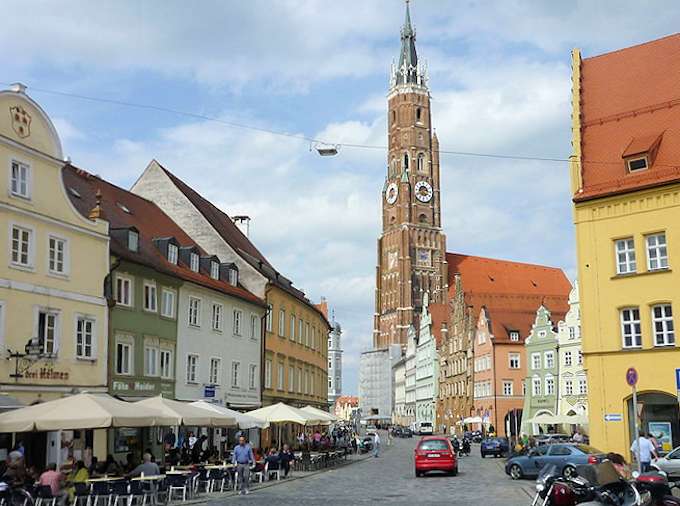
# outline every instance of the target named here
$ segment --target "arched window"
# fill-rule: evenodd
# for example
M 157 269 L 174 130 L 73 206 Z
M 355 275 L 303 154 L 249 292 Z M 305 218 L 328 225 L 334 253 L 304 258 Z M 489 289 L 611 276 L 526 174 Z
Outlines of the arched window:
M 391 113 L 391 124 L 394 125 L 396 121 L 396 111 L 392 110 Z
M 421 121 L 422 110 L 419 106 L 417 109 L 416 107 L 416 122 L 420 123 Z
M 392 158 L 390 165 L 390 169 L 389 171 L 390 177 L 394 177 L 397 171 L 397 163 L 396 159 Z
M 425 170 L 425 157 L 423 153 L 419 153 L 417 157 L 417 169 L 420 173 L 421 172 Z
M 404 153 L 403 168 L 404 172 L 405 171 L 409 170 L 409 157 L 408 153 Z

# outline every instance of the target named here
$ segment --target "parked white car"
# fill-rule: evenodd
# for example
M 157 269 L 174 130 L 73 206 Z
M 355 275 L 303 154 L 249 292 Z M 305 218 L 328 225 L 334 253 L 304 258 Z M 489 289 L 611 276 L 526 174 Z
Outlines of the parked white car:
M 652 468 L 665 472 L 670 477 L 680 477 L 680 447 L 677 447 L 663 457 L 654 460 L 651 464 Z

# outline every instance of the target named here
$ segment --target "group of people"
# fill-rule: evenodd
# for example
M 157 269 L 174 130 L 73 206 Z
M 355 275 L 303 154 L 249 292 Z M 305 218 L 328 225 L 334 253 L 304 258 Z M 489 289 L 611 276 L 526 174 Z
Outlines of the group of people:
M 259 462 L 251 445 L 247 441 L 244 435 L 240 435 L 238 444 L 234 448 L 232 454 L 232 462 L 236 467 L 236 474 L 238 482 L 239 495 L 249 494 L 250 474 L 252 468 L 254 472 L 261 472 L 277 470 L 282 471 L 284 478 L 288 477 L 292 464 L 295 459 L 294 454 L 287 443 L 279 450 L 272 448 L 267 452 L 263 462 Z
M 651 468 L 651 462 L 653 458 L 658 458 L 662 448 L 657 438 L 650 433 L 641 433 L 636 441 L 634 441 L 630 449 L 632 453 L 640 463 L 642 472 L 648 472 Z

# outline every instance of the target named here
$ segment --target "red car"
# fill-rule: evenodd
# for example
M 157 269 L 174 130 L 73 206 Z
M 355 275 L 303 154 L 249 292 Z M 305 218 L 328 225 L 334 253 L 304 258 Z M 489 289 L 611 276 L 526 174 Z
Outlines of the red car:
M 458 464 L 456 455 L 448 438 L 439 436 L 424 436 L 418 443 L 414 451 L 415 455 L 415 473 L 416 478 L 429 471 L 443 471 L 454 476 L 458 474 Z

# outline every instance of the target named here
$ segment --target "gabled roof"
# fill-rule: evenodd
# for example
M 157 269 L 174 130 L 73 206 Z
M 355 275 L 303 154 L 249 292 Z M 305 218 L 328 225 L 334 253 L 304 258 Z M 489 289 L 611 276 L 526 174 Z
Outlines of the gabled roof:
M 326 315 L 308 299 L 302 291 L 294 287 L 292 282 L 276 270 L 250 240 L 245 236 L 228 215 L 202 196 L 192 188 L 156 161 L 158 165 L 172 182 L 204 217 L 225 242 L 248 263 L 268 279 L 271 283 L 285 291 L 299 300 L 321 315 L 330 327 Z
M 431 316 L 432 322 L 432 327 L 431 331 L 438 349 L 442 342 L 442 327 L 447 328 L 445 324 L 448 322 L 448 308 L 447 304 L 438 304 L 432 303 L 428 305 L 428 310 Z
M 185 281 L 191 282 L 258 305 L 265 305 L 261 299 L 240 286 L 234 286 L 222 281 L 213 279 L 206 274 L 194 272 L 185 266 L 172 264 L 161 253 L 153 242 L 154 239 L 174 237 L 181 247 L 195 246 L 194 241 L 168 216 L 154 203 L 71 165 L 65 165 L 62 170 L 62 177 L 71 202 L 82 215 L 87 217 L 90 211 L 96 204 L 96 194 L 101 191 L 101 207 L 106 220 L 110 223 L 110 230 L 134 228 L 139 232 L 139 245 L 138 252 L 132 251 L 113 235 L 110 239 L 110 247 L 111 253 L 132 262 L 144 265 L 164 274 L 177 277 Z M 197 248 L 201 255 L 207 255 L 201 249 Z M 70 189 L 75 190 L 80 197 L 76 196 Z
M 656 40 L 582 60 L 580 72 L 581 137 L 583 190 L 573 197 L 576 202 L 680 181 L 680 33 Z M 652 148 L 658 138 L 658 147 L 648 169 L 629 173 L 622 156 L 637 154 L 632 152 Z
M 562 269 L 552 267 L 452 253 L 446 253 L 449 273 L 449 298 L 455 295 L 455 275 L 460 274 L 466 305 L 472 306 L 474 314 L 478 315 L 482 307 L 486 308 L 496 342 L 510 341 L 510 331 L 520 331 L 520 343 L 527 337 L 535 318 L 536 310 L 542 304 L 550 309 L 556 322 L 563 318 L 569 308 L 567 300 L 572 287 Z

